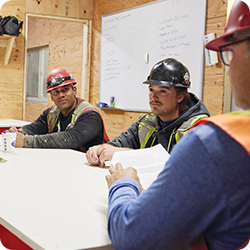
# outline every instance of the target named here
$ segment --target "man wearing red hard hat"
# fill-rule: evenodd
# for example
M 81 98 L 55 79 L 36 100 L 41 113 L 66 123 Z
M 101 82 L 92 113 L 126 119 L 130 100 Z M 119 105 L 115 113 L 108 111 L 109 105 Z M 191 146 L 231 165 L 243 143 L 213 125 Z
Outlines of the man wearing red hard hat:
M 80 98 L 76 97 L 77 91 L 75 84 L 76 82 L 68 71 L 62 68 L 58 68 L 51 71 L 48 75 L 46 81 L 47 89 L 47 93 L 50 93 L 51 98 L 55 105 L 47 109 L 32 123 L 24 126 L 18 131 L 14 128 L 10 128 L 10 132 L 17 132 L 16 143 L 15 147 L 42 148 L 67 148 L 80 150 L 85 152 L 90 147 L 105 142 L 109 141 L 107 134 L 106 135 L 104 124 L 100 114 L 91 104 Z
M 229 66 L 229 76 L 237 106 L 243 109 L 243 111 L 220 115 L 199 120 L 195 125 L 174 147 L 164 169 L 159 175 L 156 181 L 146 190 L 142 192 L 139 178 L 134 167 L 124 169 L 120 163 L 116 164 L 116 168 L 110 167 L 109 174 L 106 178 L 109 190 L 108 227 L 110 239 L 115 249 L 123 250 L 141 249 L 145 250 L 150 249 L 179 250 L 183 249 L 202 250 L 230 250 L 243 249 L 248 244 L 250 236 L 250 16 L 249 1 L 236 0 L 232 8 L 225 31 L 224 35 L 208 43 L 205 48 L 220 52 L 224 64 Z

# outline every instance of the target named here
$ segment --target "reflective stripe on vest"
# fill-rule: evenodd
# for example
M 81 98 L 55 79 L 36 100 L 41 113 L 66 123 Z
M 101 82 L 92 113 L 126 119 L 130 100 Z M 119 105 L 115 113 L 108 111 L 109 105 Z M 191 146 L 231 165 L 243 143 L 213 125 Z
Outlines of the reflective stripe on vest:
M 50 110 L 47 116 L 48 130 L 49 133 L 52 133 L 57 123 L 60 111 L 60 110 L 57 106 L 53 106 Z M 91 107 L 95 108 L 92 105 L 85 101 L 80 102 L 75 110 L 72 115 L 71 122 L 66 128 L 65 131 L 66 131 L 72 128 L 74 125 L 78 117 L 84 112 L 86 108 Z
M 175 141 L 174 144 L 178 143 L 181 138 L 189 131 L 193 124 L 202 118 L 209 117 L 205 114 L 201 114 L 203 115 L 199 115 L 191 117 L 190 119 L 182 123 L 182 125 L 177 129 L 175 128 L 172 132 L 170 136 L 170 137 L 167 150 L 169 153 L 171 145 L 173 140 L 172 137 L 174 136 Z
M 58 106 L 53 106 L 50 110 L 47 116 L 48 132 L 48 133 L 52 133 L 54 129 L 57 122 L 60 111 L 57 107 Z
M 71 121 L 67 126 L 65 130 L 66 131 L 72 128 L 76 122 L 79 116 L 85 111 L 89 110 L 93 110 L 97 112 L 100 116 L 102 120 L 103 126 L 103 143 L 109 142 L 110 141 L 108 136 L 106 132 L 104 122 L 101 116 L 98 111 L 94 106 L 87 102 L 83 100 L 81 101 L 80 99 L 80 102 L 75 110 L 72 115 Z M 58 107 L 57 106 L 53 106 L 50 110 L 47 116 L 48 130 L 49 134 L 53 132 L 58 120 L 60 111 Z
M 240 144 L 248 153 L 250 157 L 250 133 L 248 133 L 250 130 L 250 110 L 246 110 L 246 111 L 233 112 L 226 114 L 218 115 L 211 117 L 202 119 L 198 121 L 194 124 L 192 128 L 205 123 L 210 122 L 221 128 L 226 133 Z M 200 237 L 199 239 L 192 244 L 190 250 L 207 250 L 207 248 L 204 237 Z M 238 248 L 242 250 L 242 247 Z
M 142 120 L 144 121 L 139 122 L 139 127 L 138 132 L 140 144 L 140 148 L 145 148 L 147 144 L 153 133 L 157 132 L 157 128 L 154 126 L 158 123 L 157 118 L 158 120 L 157 116 L 152 113 L 148 113 Z M 172 143 L 175 138 L 175 143 L 177 143 L 188 131 L 193 124 L 197 121 L 202 118 L 207 117 L 207 115 L 203 114 L 201 115 L 193 116 L 188 120 L 182 123 L 182 125 L 177 129 L 175 128 L 172 132 L 170 136 L 167 151 L 169 152 Z M 151 142 L 150 148 L 154 143 L 156 138 L 154 138 L 152 144 Z
M 199 115 L 191 117 L 190 119 L 182 123 L 182 124 L 178 129 L 175 134 L 175 137 L 177 143 L 186 133 L 187 133 L 194 123 L 198 121 L 198 120 L 202 118 L 209 117 L 205 114 L 201 114 L 203 115 Z
M 157 127 L 156 129 L 155 124 L 157 124 L 157 116 L 152 113 L 148 113 L 143 119 L 145 121 L 141 121 L 139 122 L 138 131 L 138 135 L 140 144 L 140 148 L 145 148 L 148 141 L 152 135 L 153 133 L 157 132 Z M 156 138 L 154 138 L 152 144 L 149 146 L 152 146 Z

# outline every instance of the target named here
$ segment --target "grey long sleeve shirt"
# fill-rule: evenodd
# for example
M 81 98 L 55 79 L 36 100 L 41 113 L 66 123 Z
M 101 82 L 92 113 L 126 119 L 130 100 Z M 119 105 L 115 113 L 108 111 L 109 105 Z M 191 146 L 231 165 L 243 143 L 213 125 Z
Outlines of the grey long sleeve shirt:
M 58 131 L 58 126 L 56 127 L 54 132 L 49 134 L 48 133 L 47 115 L 49 110 L 49 107 L 39 116 L 37 120 L 30 124 L 22 127 L 25 137 L 25 147 L 30 148 L 54 148 L 75 149 L 80 150 L 80 147 L 82 147 L 86 150 L 90 147 L 95 145 L 102 144 L 103 140 L 103 124 L 102 120 L 100 116 L 96 111 L 92 110 L 86 111 L 79 116 L 73 128 L 67 131 L 65 129 L 71 120 L 72 114 L 74 110 L 71 111 L 69 115 L 65 117 L 60 113 L 58 121 L 60 125 L 60 131 Z

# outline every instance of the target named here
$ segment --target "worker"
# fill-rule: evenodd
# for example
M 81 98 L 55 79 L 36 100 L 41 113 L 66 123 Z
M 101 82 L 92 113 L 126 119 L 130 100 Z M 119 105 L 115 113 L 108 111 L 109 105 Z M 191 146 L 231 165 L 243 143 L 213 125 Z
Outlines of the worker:
M 18 130 L 13 127 L 10 128 L 9 132 L 17 132 L 15 147 L 38 148 L 54 148 L 75 149 L 85 152 L 90 147 L 104 142 L 108 142 L 109 139 L 105 131 L 104 123 L 100 114 L 92 105 L 83 99 L 76 97 L 77 91 L 76 82 L 68 71 L 62 68 L 58 68 L 51 71 L 48 75 L 46 81 L 47 89 L 47 93 L 50 93 L 51 99 L 55 104 L 55 105 L 47 109 L 32 123 L 24 126 Z
M 173 149 L 163 171 L 159 175 L 155 182 L 146 190 L 141 193 L 140 181 L 135 169 L 131 167 L 126 169 L 119 163 L 109 169 L 110 174 L 106 178 L 109 188 L 108 229 L 111 241 L 115 249 L 124 250 L 140 249 L 175 250 L 187 249 L 206 250 L 232 250 L 241 249 L 248 244 L 250 236 L 250 118 L 250 17 L 250 1 L 236 0 L 231 10 L 227 24 L 223 35 L 207 43 L 206 48 L 215 51 L 220 51 L 221 57 L 224 64 L 229 66 L 229 77 L 236 104 L 243 111 L 225 114 L 199 120 L 195 125 L 176 145 Z
M 194 122 L 203 117 L 209 116 L 209 112 L 203 102 L 196 97 L 193 93 L 189 93 L 187 90 L 190 86 L 190 75 L 189 71 L 185 65 L 173 58 L 168 58 L 158 62 L 154 65 L 147 80 L 142 83 L 149 85 L 149 103 L 151 108 L 151 112 L 142 116 L 129 127 L 126 132 L 121 133 L 118 137 L 115 138 L 109 143 L 92 147 L 87 151 L 86 158 L 93 165 L 105 166 L 105 161 L 111 160 L 114 152 L 124 150 L 144 148 L 151 147 L 159 143 L 170 153 L 173 147 L 180 139 L 184 135 L 185 135 Z

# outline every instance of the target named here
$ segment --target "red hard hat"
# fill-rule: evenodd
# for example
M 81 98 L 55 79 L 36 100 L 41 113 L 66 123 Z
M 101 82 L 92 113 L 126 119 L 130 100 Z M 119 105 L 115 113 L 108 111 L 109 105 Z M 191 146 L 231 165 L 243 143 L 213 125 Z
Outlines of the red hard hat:
M 70 84 L 71 84 L 75 85 L 76 83 L 71 74 L 66 70 L 62 68 L 58 68 L 53 70 L 48 74 L 46 81 L 46 85 L 47 93 L 54 89 Z
M 210 50 L 219 51 L 219 47 L 226 45 L 230 43 L 229 39 L 231 35 L 241 31 L 250 29 L 250 15 L 249 2 L 247 5 L 247 0 L 236 0 L 233 5 L 231 10 L 230 13 L 227 24 L 224 31 L 224 35 L 221 36 L 207 43 L 205 47 Z

